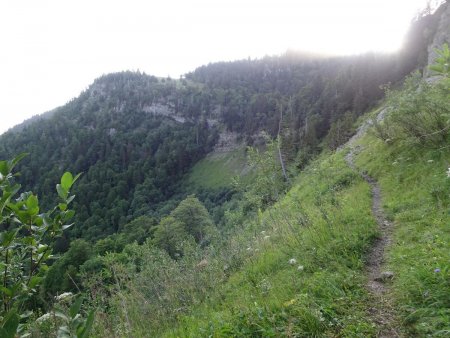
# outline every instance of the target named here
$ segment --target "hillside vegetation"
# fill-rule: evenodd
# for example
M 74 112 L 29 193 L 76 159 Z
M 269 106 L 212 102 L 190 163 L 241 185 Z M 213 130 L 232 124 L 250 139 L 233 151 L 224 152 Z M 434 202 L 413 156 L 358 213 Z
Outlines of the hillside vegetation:
M 245 220 L 222 247 L 212 247 L 200 253 L 184 256 L 160 282 L 149 281 L 148 267 L 129 276 L 130 270 L 126 274 L 126 287 L 116 290 L 118 298 L 112 321 L 99 328 L 99 335 L 121 331 L 138 336 L 196 337 L 201 336 L 227 337 L 314 336 L 376 336 L 383 332 L 383 327 L 372 314 L 374 306 L 388 307 L 389 322 L 400 336 L 447 336 L 450 330 L 448 293 L 450 234 L 448 227 L 450 205 L 448 167 L 448 115 L 450 111 L 448 79 L 444 78 L 439 84 L 429 88 L 423 81 L 415 82 L 414 96 L 410 96 L 412 78 L 403 90 L 390 93 L 386 106 L 390 108 L 383 122 L 373 125 L 367 134 L 335 153 L 325 152 L 302 171 L 285 197 L 265 211 Z M 383 281 L 387 289 L 381 304 L 368 289 L 367 254 L 374 241 L 383 236 L 390 237 L 382 269 L 393 272 L 393 278 Z M 380 183 L 383 210 L 393 225 L 392 234 L 381 234 L 372 212 L 372 196 L 369 184 L 360 176 L 359 171 L 368 173 Z M 399 118 L 408 108 L 411 119 L 416 112 L 424 117 L 444 116 L 445 129 L 434 123 L 420 126 L 426 129 L 427 140 L 410 133 L 404 120 Z M 356 147 L 357 171 L 349 167 L 344 158 L 350 147 Z M 139 248 L 139 256 L 154 257 L 152 246 L 147 244 Z M 397 129 L 396 139 L 382 140 L 383 131 Z M 419 107 L 409 104 L 425 94 L 430 98 Z M 154 301 L 153 289 L 159 290 L 162 303 Z M 147 313 L 152 313 L 155 321 L 144 320 Z M 155 319 L 160 312 L 165 324 Z M 165 288 L 155 287 L 164 284 Z
M 427 45 L 433 38 L 440 11 L 417 18 L 403 51 L 395 55 L 368 54 L 346 58 L 313 58 L 301 54 L 202 66 L 179 80 L 160 79 L 140 73 L 128 72 L 104 75 L 68 104 L 0 136 L 0 170 L 0 337 L 27 337 L 367 337 L 390 336 L 447 337 L 450 333 L 450 228 L 450 49 L 444 43 L 429 70 L 437 77 L 427 82 L 419 72 L 403 77 L 426 63 Z
M 231 151 L 216 153 L 212 153 L 196 163 L 189 175 L 187 182 L 197 187 L 209 189 L 214 189 L 228 187 L 233 184 L 233 178 L 237 176 L 245 176 L 249 173 L 249 169 L 247 165 L 246 150 L 244 146 L 243 146 Z
M 373 315 L 374 307 L 379 307 L 391 317 L 387 319 L 399 336 L 447 336 L 450 330 L 448 292 L 450 234 L 448 228 L 450 205 L 448 163 L 450 152 L 448 147 L 449 129 L 433 122 L 425 126 L 427 138 L 418 137 L 407 128 L 408 122 L 398 118 L 408 110 L 411 118 L 417 113 L 423 117 L 442 116 L 447 127 L 450 109 L 448 77 L 432 87 L 412 77 L 403 90 L 389 93 L 383 122 L 375 123 L 379 110 L 368 116 L 372 126 L 365 135 L 337 152 L 326 151 L 303 170 L 284 197 L 264 211 L 260 208 L 253 213 L 245 213 L 246 203 L 255 203 L 251 193 L 266 191 L 257 185 L 266 183 L 265 176 L 256 175 L 252 188 L 245 192 L 246 201 L 241 209 L 228 214 L 228 226 L 238 225 L 230 235 L 200 250 L 196 249 L 188 242 L 181 243 L 182 257 L 174 261 L 169 259 L 148 241 L 142 245 L 127 248 L 125 263 L 115 256 L 109 258 L 109 270 L 116 279 L 108 290 L 111 300 L 98 295 L 95 299 L 110 309 L 107 313 L 100 312 L 95 331 L 100 337 L 119 333 L 124 336 L 213 337 L 330 336 L 376 336 L 383 332 L 383 325 Z M 382 282 L 387 287 L 381 302 L 368 288 L 367 255 L 376 239 L 385 236 L 389 238 L 383 270 L 393 271 L 393 277 Z M 382 208 L 393 225 L 392 234 L 381 233 L 373 214 L 371 187 L 359 173 L 365 172 L 378 181 L 381 188 Z M 260 173 L 270 166 L 271 152 L 259 155 Z M 352 147 L 357 149 L 355 155 L 356 171 L 343 159 Z M 409 104 L 425 94 L 429 95 L 429 100 L 421 101 L 422 107 Z M 383 134 L 397 128 L 396 138 L 383 140 Z M 89 285 L 97 290 L 91 279 Z
M 378 301 L 367 291 L 366 255 L 371 244 L 380 234 L 371 211 L 372 204 L 370 186 L 342 160 L 350 148 L 346 147 L 334 154 L 325 153 L 300 174 L 293 187 L 282 200 L 269 209 L 249 227 L 253 233 L 246 243 L 248 255 L 242 268 L 230 277 L 224 287 L 214 292 L 213 296 L 188 315 L 180 316 L 177 330 L 167 329 L 166 336 L 262 336 L 377 336 L 381 329 L 372 314 L 372 308 Z M 423 336 L 446 337 L 450 332 L 449 271 L 450 251 L 450 171 L 448 160 L 450 156 L 448 119 L 450 115 L 449 80 L 444 78 L 435 88 L 418 81 L 412 89 L 412 79 L 402 91 L 391 94 L 387 103 L 391 111 L 382 124 L 348 146 L 357 148 L 356 162 L 358 170 L 366 172 L 379 182 L 382 193 L 382 207 L 394 226 L 385 256 L 384 270 L 395 272 L 392 281 L 386 281 L 388 288 L 382 307 L 393 306 L 388 312 L 400 336 Z M 418 126 L 426 137 L 419 137 L 406 127 L 417 121 L 414 112 L 430 123 Z M 397 129 L 396 139 L 384 140 L 380 138 L 380 128 L 386 130 Z M 448 50 L 443 55 L 446 65 L 450 59 Z M 433 67 L 441 71 L 448 73 L 448 68 Z M 431 117 L 442 117 L 443 127 L 436 119 Z
M 31 154 L 18 165 L 24 189 L 35 191 L 41 198 L 44 208 L 51 205 L 54 184 L 65 170 L 84 173 L 74 191 L 78 197 L 74 202 L 78 227 L 73 227 L 58 244 L 60 251 L 67 251 L 70 239 L 83 238 L 95 241 L 118 232 L 121 228 L 136 217 L 150 215 L 159 218 L 168 214 L 181 200 L 193 191 L 180 189 L 190 169 L 211 151 L 219 139 L 219 131 L 237 133 L 242 144 L 258 146 L 260 132 L 265 130 L 272 138 L 281 135 L 283 158 L 299 169 L 322 149 L 321 143 L 328 135 L 327 144 L 334 148 L 343 143 L 351 132 L 351 125 L 367 108 L 377 104 L 384 94 L 380 86 L 390 82 L 397 83 L 408 73 L 424 64 L 424 58 L 439 17 L 435 15 L 426 15 L 418 19 L 412 27 L 404 48 L 400 53 L 389 55 L 369 54 L 347 57 L 317 58 L 295 53 L 276 57 L 212 64 L 200 67 L 180 80 L 158 78 L 139 72 L 125 72 L 103 75 L 77 97 L 63 106 L 19 126 L 0 136 L 0 158 L 12 158 L 22 152 Z

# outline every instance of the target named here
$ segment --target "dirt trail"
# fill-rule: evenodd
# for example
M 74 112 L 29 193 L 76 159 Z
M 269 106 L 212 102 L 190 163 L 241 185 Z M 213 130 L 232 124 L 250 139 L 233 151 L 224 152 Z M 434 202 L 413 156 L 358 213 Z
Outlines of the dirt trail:
M 383 270 L 385 248 L 389 245 L 391 241 L 392 225 L 387 219 L 382 208 L 380 187 L 377 181 L 365 173 L 357 169 L 354 163 L 354 157 L 362 148 L 354 145 L 355 141 L 361 137 L 367 128 L 367 123 L 361 127 L 359 132 L 346 144 L 350 149 L 349 153 L 345 156 L 346 163 L 354 170 L 358 172 L 371 187 L 372 191 L 372 212 L 378 224 L 380 235 L 374 242 L 366 258 L 366 269 L 368 277 L 367 288 L 371 295 L 373 302 L 369 309 L 370 314 L 378 329 L 377 337 L 383 338 L 392 337 L 403 337 L 397 327 L 396 317 L 388 291 L 390 287 L 385 283 L 394 277 L 392 273 Z

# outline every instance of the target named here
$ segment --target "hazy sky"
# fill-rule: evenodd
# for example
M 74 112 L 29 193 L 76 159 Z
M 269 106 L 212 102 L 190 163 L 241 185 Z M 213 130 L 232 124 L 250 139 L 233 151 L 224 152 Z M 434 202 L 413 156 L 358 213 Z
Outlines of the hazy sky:
M 105 73 L 126 70 L 140 70 L 152 75 L 177 77 L 209 62 L 260 57 L 282 53 L 289 49 L 338 54 L 360 53 L 368 50 L 393 51 L 399 47 L 410 22 L 419 9 L 425 7 L 426 0 L 157 0 L 71 0 L 0 0 L 0 133 L 27 118 L 62 105 L 85 89 L 96 78 Z

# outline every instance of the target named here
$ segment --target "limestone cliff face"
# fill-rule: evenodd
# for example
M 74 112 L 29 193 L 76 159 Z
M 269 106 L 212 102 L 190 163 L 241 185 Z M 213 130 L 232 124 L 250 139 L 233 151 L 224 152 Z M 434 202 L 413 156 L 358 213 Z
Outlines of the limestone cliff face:
M 432 42 L 428 48 L 428 65 L 433 64 L 436 57 L 436 53 L 434 50 L 441 47 L 445 43 L 450 43 L 450 5 L 449 0 L 439 8 L 437 13 L 440 17 L 438 22 L 436 31 Z

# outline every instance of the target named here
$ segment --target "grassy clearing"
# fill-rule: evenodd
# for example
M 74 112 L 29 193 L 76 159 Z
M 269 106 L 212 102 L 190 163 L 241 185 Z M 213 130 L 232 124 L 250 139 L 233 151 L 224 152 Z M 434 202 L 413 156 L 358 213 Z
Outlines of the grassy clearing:
M 188 183 L 197 187 L 213 189 L 224 187 L 229 187 L 232 183 L 233 177 L 238 176 L 245 176 L 248 170 L 245 147 L 241 147 L 229 152 L 211 154 L 197 163 L 192 169 L 189 175 Z
M 396 273 L 393 285 L 393 295 L 402 318 L 411 336 L 425 336 L 442 337 L 450 335 L 450 180 L 446 173 L 450 159 L 450 150 L 447 146 L 435 151 L 404 142 L 388 145 L 370 135 L 360 140 L 364 149 L 357 159 L 357 164 L 378 180 L 381 186 L 385 211 L 394 222 L 395 227 L 392 244 L 387 254 L 388 268 Z
M 248 256 L 244 267 L 230 277 L 225 285 L 219 289 L 204 303 L 195 308 L 187 315 L 180 315 L 177 328 L 164 333 L 169 337 L 229 336 L 240 337 L 244 336 L 259 337 L 284 336 L 318 336 L 369 337 L 375 335 L 375 327 L 366 313 L 369 297 L 365 289 L 364 262 L 363 257 L 376 233 L 376 225 L 370 210 L 371 203 L 370 190 L 367 184 L 347 167 L 343 159 L 343 154 L 339 153 L 317 160 L 299 177 L 296 185 L 283 200 L 268 210 L 246 230 L 254 233 L 247 245 Z

